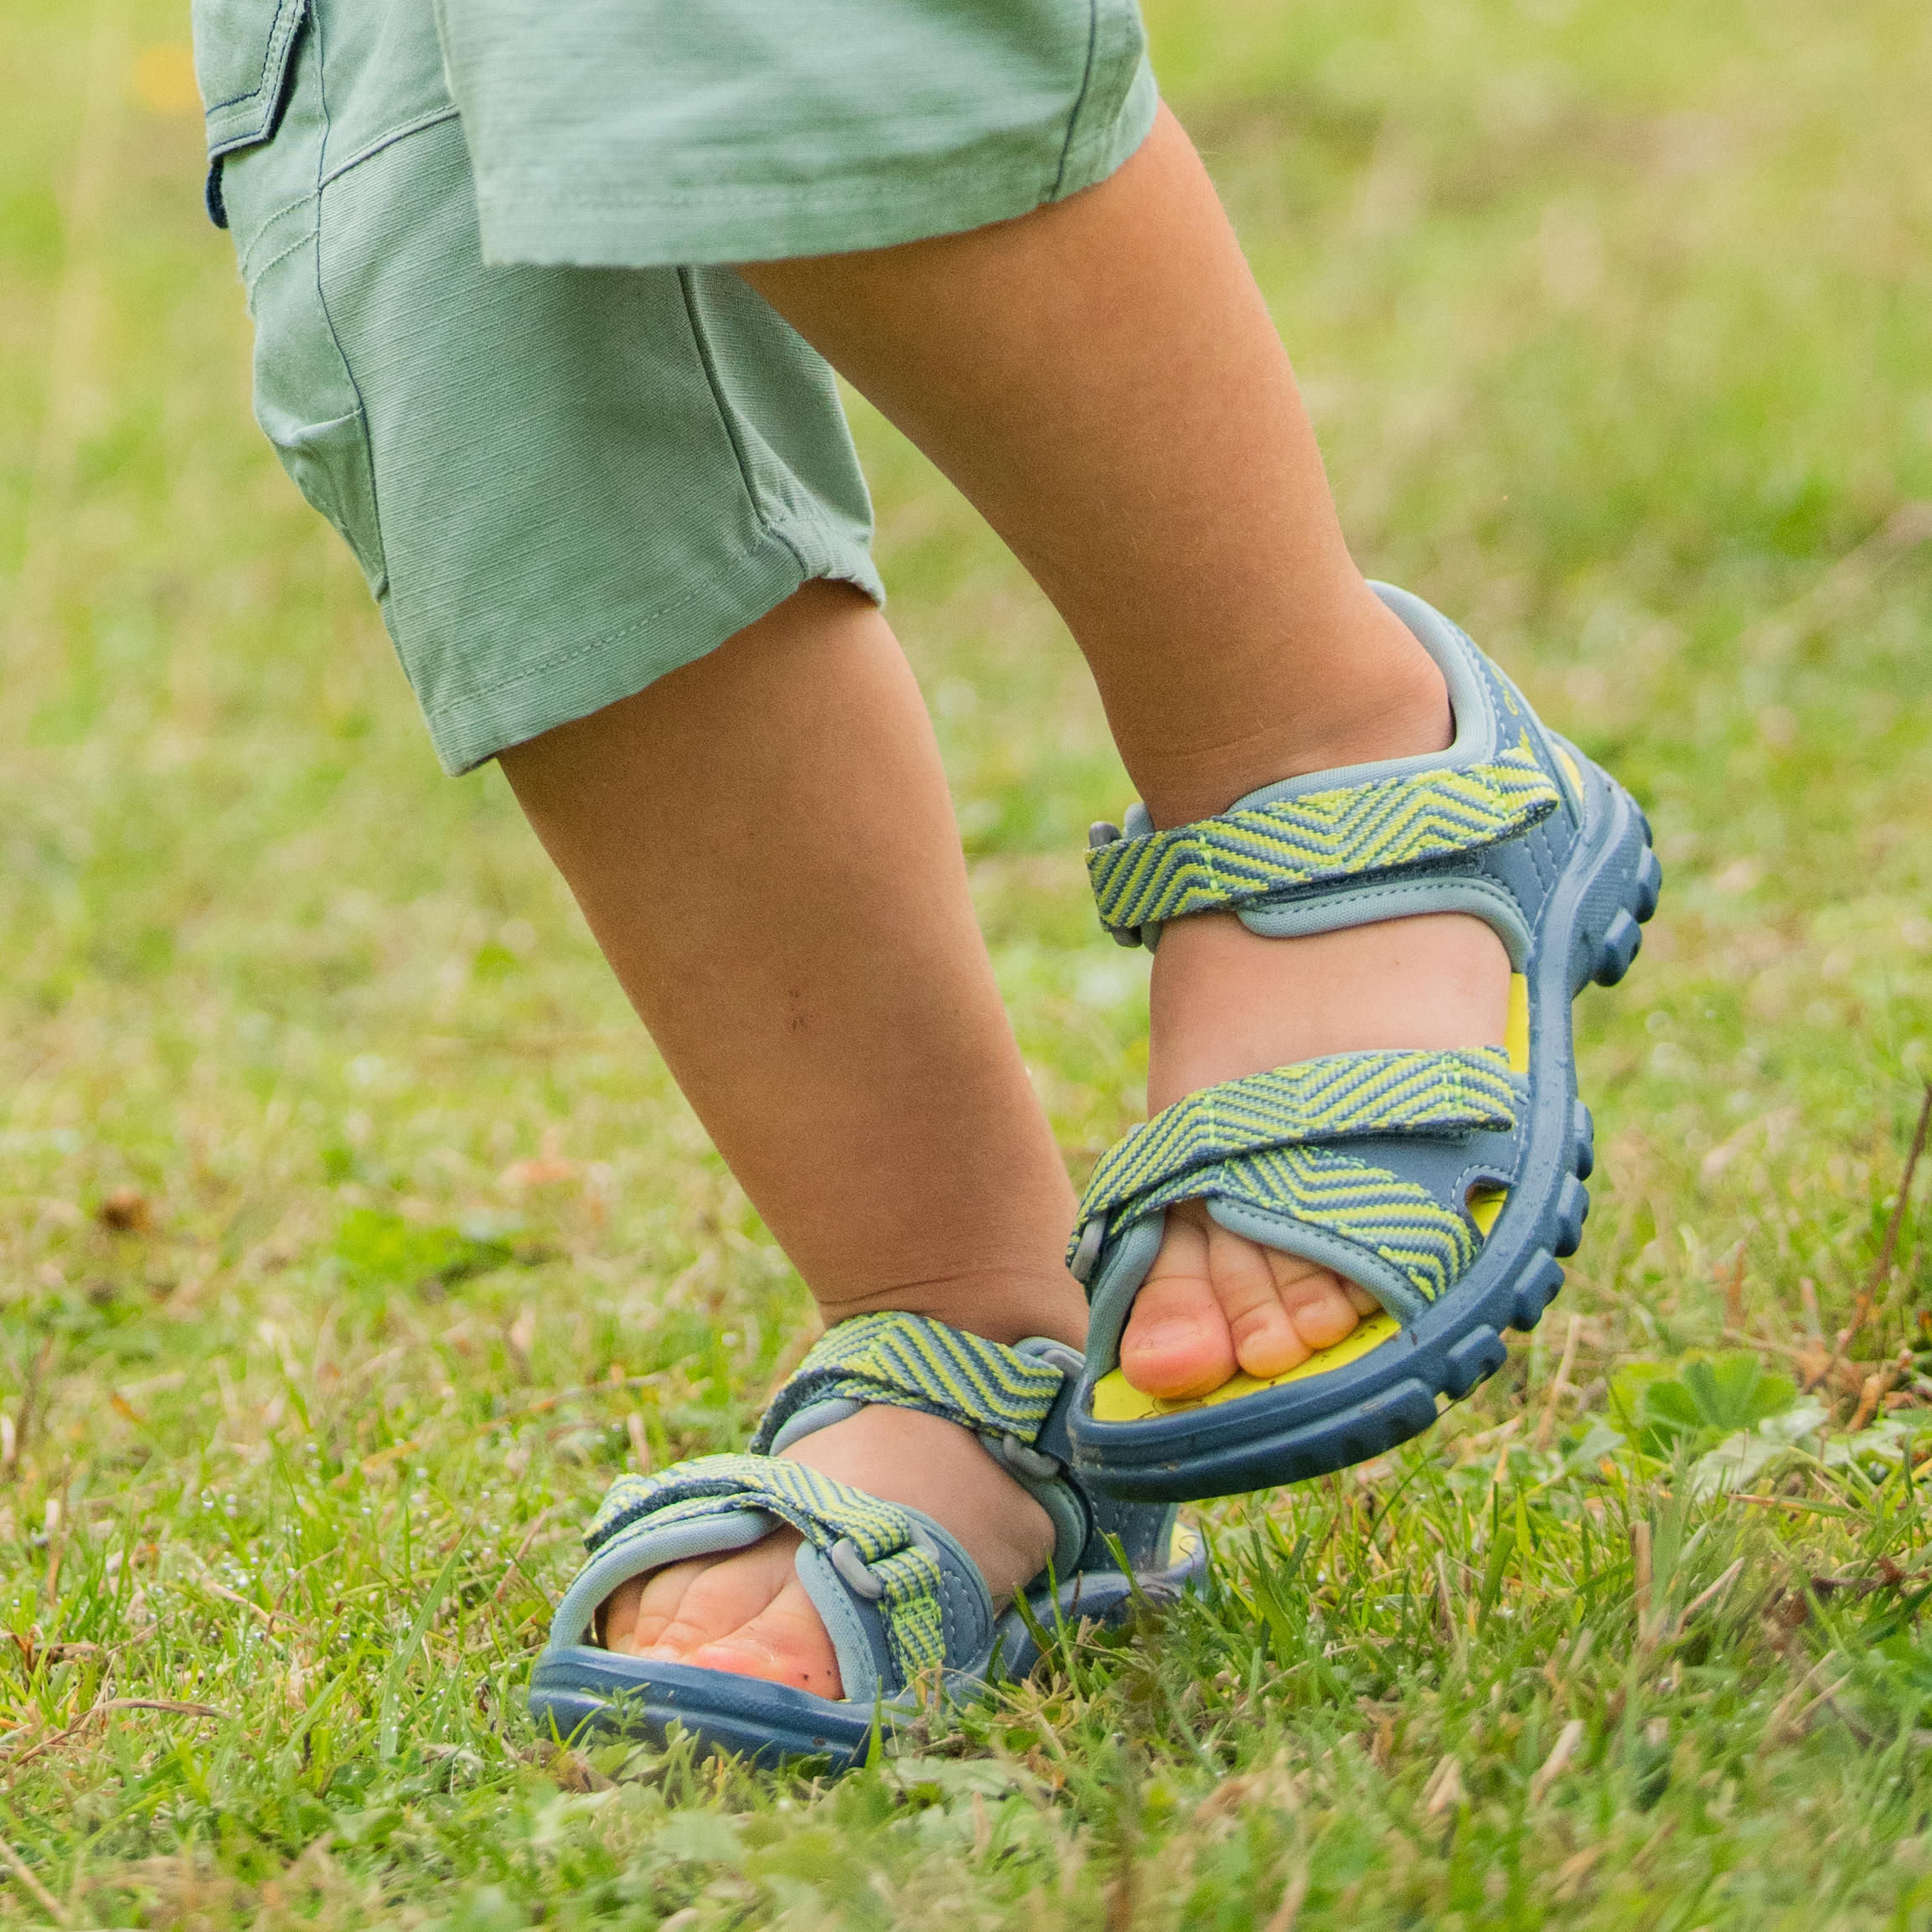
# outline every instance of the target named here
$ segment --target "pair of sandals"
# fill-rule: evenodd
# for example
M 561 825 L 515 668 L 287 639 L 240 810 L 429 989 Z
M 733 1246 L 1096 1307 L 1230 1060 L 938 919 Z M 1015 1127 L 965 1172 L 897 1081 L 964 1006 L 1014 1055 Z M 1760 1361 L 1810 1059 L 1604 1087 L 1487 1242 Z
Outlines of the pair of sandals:
M 1458 628 L 1408 592 L 1377 586 L 1444 672 L 1457 731 L 1447 752 L 1295 777 L 1250 793 L 1220 816 L 1162 832 L 1137 805 L 1124 828 L 1095 826 L 1087 860 L 1102 921 L 1122 943 L 1154 945 L 1170 919 L 1230 911 L 1257 934 L 1291 938 L 1434 912 L 1475 915 L 1500 936 L 1513 970 L 1504 1047 L 1339 1054 L 1224 1082 L 1165 1108 L 1102 1157 L 1082 1202 L 1068 1259 L 1091 1304 L 1086 1356 L 1041 1339 L 1009 1347 L 910 1315 L 866 1315 L 832 1328 L 777 1395 L 747 1454 L 701 1458 L 651 1478 L 621 1477 L 586 1535 L 591 1557 L 561 1603 L 529 1689 L 533 1714 L 564 1737 L 590 1725 L 661 1736 L 674 1720 L 708 1743 L 766 1763 L 798 1755 L 860 1763 L 879 1731 L 939 1691 L 952 1696 L 1033 1667 L 1042 1626 L 1122 1619 L 1137 1598 L 1170 1599 L 1201 1573 L 1204 1553 L 1176 1504 L 1304 1480 L 1369 1459 L 1420 1432 L 1505 1361 L 1501 1330 L 1535 1325 L 1580 1241 L 1593 1157 L 1591 1116 L 1577 1098 L 1570 1005 L 1586 983 L 1615 984 L 1630 968 L 1661 884 L 1646 819 L 1621 786 L 1538 721 L 1511 682 Z M 1231 1232 L 1335 1270 L 1373 1294 L 1382 1309 L 1335 1346 L 1265 1382 L 1241 1373 L 1208 1396 L 1167 1401 L 1134 1391 L 1118 1371 L 1118 1341 L 1160 1244 L 1166 1208 L 1194 1199 Z M 797 1572 L 831 1635 L 846 1696 L 839 1701 L 725 1672 L 614 1655 L 595 1644 L 597 1609 L 621 1583 L 669 1563 L 747 1546 L 786 1523 L 802 1533 Z M 967 1426 L 1046 1508 L 1056 1529 L 1051 1564 L 1001 1616 L 973 1561 L 938 1523 L 777 1455 L 803 1436 L 876 1402 L 918 1408 Z

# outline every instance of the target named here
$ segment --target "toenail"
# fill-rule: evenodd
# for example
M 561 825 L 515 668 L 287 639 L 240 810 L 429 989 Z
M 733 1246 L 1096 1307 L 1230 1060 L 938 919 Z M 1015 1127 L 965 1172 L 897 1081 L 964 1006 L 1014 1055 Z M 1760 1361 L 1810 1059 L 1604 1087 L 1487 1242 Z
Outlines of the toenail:
M 1136 1325 L 1129 1338 L 1136 1351 L 1159 1351 L 1190 1346 L 1198 1341 L 1204 1333 L 1204 1325 L 1194 1320 L 1176 1318 L 1155 1320 L 1149 1324 Z

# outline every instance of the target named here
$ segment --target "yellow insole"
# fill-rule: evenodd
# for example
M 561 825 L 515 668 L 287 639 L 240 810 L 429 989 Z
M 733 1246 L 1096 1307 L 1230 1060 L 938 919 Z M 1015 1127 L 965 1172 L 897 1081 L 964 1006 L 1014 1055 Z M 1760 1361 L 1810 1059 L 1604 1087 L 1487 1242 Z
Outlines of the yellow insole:
M 1529 1067 L 1530 1038 L 1528 983 L 1525 974 L 1512 973 L 1510 984 L 1504 1045 L 1511 1072 L 1526 1074 Z
M 1320 1351 L 1283 1375 L 1263 1381 L 1239 1372 L 1220 1387 L 1203 1396 L 1170 1399 L 1155 1397 L 1134 1388 L 1118 1368 L 1095 1385 L 1092 1411 L 1096 1420 L 1105 1422 L 1136 1421 L 1213 1406 L 1328 1372 L 1361 1358 L 1399 1333 L 1399 1323 L 1384 1312 L 1366 1320 L 1332 1347 Z

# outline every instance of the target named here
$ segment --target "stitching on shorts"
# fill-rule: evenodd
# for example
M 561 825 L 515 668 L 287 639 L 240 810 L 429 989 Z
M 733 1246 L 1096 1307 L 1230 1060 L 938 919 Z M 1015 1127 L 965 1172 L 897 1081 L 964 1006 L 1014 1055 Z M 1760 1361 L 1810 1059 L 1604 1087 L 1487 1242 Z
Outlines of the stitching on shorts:
M 835 208 L 858 204 L 902 203 L 906 199 L 901 183 L 860 179 L 844 187 L 816 185 L 809 194 L 772 193 L 753 187 L 763 204 L 788 209 Z M 650 204 L 733 212 L 741 206 L 746 191 L 743 184 L 686 189 L 652 185 L 648 198 Z M 613 183 L 606 190 L 585 187 L 573 178 L 568 185 L 571 207 L 635 214 L 640 199 L 633 183 Z M 499 192 L 496 182 L 479 178 L 479 189 L 493 204 L 511 209 L 534 209 L 553 220 L 559 212 L 555 191 L 547 187 L 540 193 Z M 1036 168 L 1031 164 L 997 170 L 979 178 L 992 185 L 987 198 L 1008 185 L 1020 190 L 1038 181 Z
M 318 233 L 313 230 L 305 233 L 267 261 L 259 265 L 251 274 L 244 267 L 245 278 L 252 284 L 258 282 L 271 268 L 282 260 L 315 243 Z
M 210 105 L 204 111 L 209 116 L 259 96 L 266 84 L 269 70 L 272 64 L 278 39 L 282 37 L 282 20 L 289 0 L 278 0 L 277 8 L 265 45 L 261 69 L 256 85 L 252 89 Z M 306 0 L 296 0 L 297 23 L 306 8 Z
M 283 217 L 317 199 L 316 192 L 311 189 L 265 217 L 256 231 L 255 241 L 259 242 L 272 226 Z M 247 261 L 245 256 L 240 262 L 240 270 L 245 279 L 249 273 Z
M 326 188 L 394 143 L 446 121 L 458 118 L 460 111 L 453 104 L 425 114 L 379 137 L 344 162 L 326 172 L 318 183 L 318 188 Z
M 310 203 L 319 203 L 320 191 L 393 143 L 457 116 L 460 111 L 452 106 L 429 113 L 380 136 L 348 160 L 325 173 L 314 188 L 265 216 L 256 230 L 257 241 L 281 219 Z M 287 249 L 252 271 L 245 256 L 239 265 L 245 282 L 258 276 L 292 250 Z M 307 237 L 291 246 L 302 246 Z
M 1089 0 L 1089 31 L 1086 63 L 1079 90 L 1071 111 L 1054 183 L 1047 198 L 1049 201 L 1059 200 L 1082 108 L 1090 89 L 1097 51 L 1099 0 Z
M 447 696 L 432 708 L 425 706 L 425 716 L 436 721 L 479 697 L 495 697 L 552 673 L 560 667 L 591 655 L 700 599 L 708 587 L 701 585 L 691 588 L 670 602 L 657 607 L 615 629 L 544 659 L 512 677 L 472 685 Z
M 734 454 L 748 504 L 757 523 L 767 539 L 781 545 L 791 555 L 800 571 L 808 573 L 809 567 L 801 550 L 775 527 L 766 510 L 757 487 L 736 414 L 727 401 L 712 356 L 710 343 L 697 314 L 690 268 L 679 267 L 677 277 L 684 311 L 710 393 Z
M 469 685 L 448 695 L 434 706 L 423 705 L 426 718 L 439 720 L 474 700 L 506 693 L 620 641 L 703 598 L 710 586 L 699 584 L 665 605 L 654 607 L 616 628 L 545 657 L 513 676 Z M 796 557 L 798 553 L 788 540 L 774 534 L 776 540 Z M 855 581 L 827 571 L 832 581 Z
M 323 137 L 318 148 L 317 189 L 318 214 L 314 235 L 316 254 L 316 292 L 323 318 L 354 397 L 363 423 L 363 455 L 368 478 L 374 540 L 385 581 L 387 576 L 386 547 L 383 540 L 380 502 L 373 457 L 373 431 L 369 423 L 364 398 L 335 327 L 323 287 L 321 194 L 326 170 L 328 147 L 333 125 L 327 92 L 325 35 L 319 10 L 314 20 L 317 90 L 323 117 Z

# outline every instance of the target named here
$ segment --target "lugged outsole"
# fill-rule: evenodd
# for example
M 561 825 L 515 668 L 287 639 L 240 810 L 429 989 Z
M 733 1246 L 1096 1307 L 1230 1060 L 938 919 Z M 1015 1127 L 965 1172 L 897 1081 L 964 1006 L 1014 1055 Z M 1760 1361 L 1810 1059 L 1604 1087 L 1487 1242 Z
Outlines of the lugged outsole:
M 1560 1260 L 1577 1252 L 1590 1204 L 1584 1182 L 1594 1169 L 1594 1124 L 1588 1107 L 1572 1093 L 1560 1175 L 1520 1268 L 1483 1292 L 1476 1305 L 1463 1307 L 1460 1326 L 1416 1351 L 1411 1372 L 1378 1387 L 1353 1406 L 1219 1448 L 1180 1449 L 1172 1459 L 1128 1462 L 1103 1452 L 1075 1428 L 1075 1468 L 1090 1485 L 1124 1500 L 1183 1502 L 1300 1481 L 1370 1460 L 1420 1434 L 1435 1422 L 1440 1397 L 1459 1401 L 1502 1365 L 1507 1356 L 1501 1330 L 1532 1330 L 1564 1282 Z M 1625 975 L 1641 944 L 1641 929 L 1656 911 L 1662 881 L 1648 819 L 1618 786 L 1614 790 L 1641 844 L 1596 927 L 1581 927 L 1572 943 L 1568 973 L 1572 999 L 1588 983 L 1613 985 Z M 1136 1432 L 1172 1423 L 1176 1445 L 1191 1420 L 1212 1413 L 1196 1411 L 1149 1423 L 1112 1426 Z M 1592 877 L 1602 877 L 1629 849 L 1619 834 Z M 1365 1368 L 1414 1335 L 1407 1330 L 1354 1366 Z M 1258 1394 L 1229 1410 L 1265 1400 Z
M 540 1728 L 567 1743 L 589 1733 L 665 1742 L 674 1723 L 695 1734 L 706 1751 L 721 1751 L 753 1764 L 768 1766 L 802 1759 L 821 1759 L 837 1769 L 851 1769 L 869 1755 L 875 1732 L 873 1711 L 855 1706 L 846 1707 L 788 1687 L 693 1666 L 658 1663 L 646 1670 L 625 1668 L 641 1662 L 581 1645 L 546 1652 L 534 1668 L 529 1693 L 529 1712 Z

